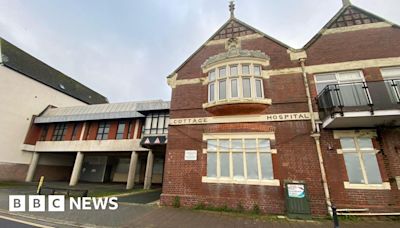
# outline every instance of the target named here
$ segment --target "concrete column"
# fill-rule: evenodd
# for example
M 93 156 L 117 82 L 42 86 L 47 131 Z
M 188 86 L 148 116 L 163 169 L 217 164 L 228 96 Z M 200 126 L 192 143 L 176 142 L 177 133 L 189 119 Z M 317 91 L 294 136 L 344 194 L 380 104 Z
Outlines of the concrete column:
M 28 169 L 27 174 L 25 181 L 26 182 L 31 182 L 33 179 L 35 172 L 39 159 L 39 154 L 38 152 L 34 152 L 32 156 L 31 162 Z
M 152 150 L 149 150 L 147 160 L 145 176 L 144 185 L 144 189 L 150 189 L 151 185 L 152 177 L 153 166 L 154 156 Z
M 82 166 L 84 156 L 82 152 L 77 152 L 77 153 L 73 169 L 71 176 L 69 185 L 72 186 L 76 185 L 79 179 L 80 174 Z
M 138 158 L 138 153 L 135 151 L 133 151 L 131 155 L 130 164 L 128 174 L 127 184 L 126 189 L 132 189 L 134 187 L 134 183 L 136 171 L 137 162 Z

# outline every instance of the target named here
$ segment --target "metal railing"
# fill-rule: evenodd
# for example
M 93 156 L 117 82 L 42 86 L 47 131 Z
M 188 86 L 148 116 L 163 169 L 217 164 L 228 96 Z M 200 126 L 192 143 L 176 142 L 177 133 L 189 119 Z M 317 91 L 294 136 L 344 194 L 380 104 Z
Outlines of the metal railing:
M 370 111 L 372 116 L 376 110 L 387 110 L 400 109 L 400 80 L 383 80 L 385 81 L 361 82 L 335 84 L 327 85 L 319 94 L 316 99 L 318 105 L 320 118 L 323 120 L 329 116 L 334 117 L 335 114 L 339 114 L 343 116 L 344 112 L 357 111 Z

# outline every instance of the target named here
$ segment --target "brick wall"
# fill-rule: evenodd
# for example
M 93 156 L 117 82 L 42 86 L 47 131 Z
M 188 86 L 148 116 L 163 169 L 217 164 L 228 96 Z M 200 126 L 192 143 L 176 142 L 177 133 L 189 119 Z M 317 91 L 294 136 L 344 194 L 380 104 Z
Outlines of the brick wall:
M 312 46 L 307 49 L 307 65 L 311 65 L 333 63 L 358 60 L 374 59 L 378 58 L 399 57 L 400 49 L 400 29 L 393 27 L 387 27 L 389 28 L 370 29 L 353 32 L 338 33 L 321 36 Z
M 343 154 L 338 154 L 336 150 L 341 148 L 339 139 L 334 139 L 332 131 L 326 131 L 326 130 L 321 133 L 321 144 L 323 157 L 327 175 L 329 188 L 331 196 L 331 201 L 339 208 L 367 208 L 374 212 L 396 212 L 400 209 L 399 192 L 394 184 L 392 184 L 392 190 L 369 190 L 345 189 L 344 182 L 348 180 Z M 390 174 L 391 168 L 394 172 L 399 161 L 393 161 L 389 162 L 394 167 L 390 167 L 384 162 L 389 158 L 397 159 L 396 157 L 389 148 L 394 148 L 392 137 L 396 137 L 395 134 L 385 131 L 385 134 L 390 138 L 384 139 L 383 143 L 389 150 L 383 154 L 381 153 L 376 154 L 380 171 L 382 177 L 382 181 L 386 182 L 390 181 Z M 374 137 L 373 141 L 375 149 L 382 149 L 377 139 Z M 331 150 L 327 148 L 332 148 Z
M 283 182 L 287 180 L 298 180 L 305 181 L 310 197 L 311 210 L 314 215 L 325 215 L 327 211 L 315 141 L 310 135 L 312 131 L 310 121 L 289 121 L 285 122 L 246 123 L 170 126 L 169 131 L 165 167 L 164 183 L 161 204 L 171 205 L 175 196 L 179 196 L 183 206 L 193 206 L 200 203 L 222 206 L 236 207 L 239 202 L 249 210 L 256 202 L 264 212 L 275 214 L 285 213 Z M 202 176 L 206 176 L 207 154 L 201 153 L 206 146 L 202 139 L 203 132 L 268 132 L 275 131 L 276 141 L 272 144 L 278 151 L 273 157 L 273 168 L 275 178 L 280 180 L 281 186 L 266 186 L 231 184 L 218 184 L 202 183 Z M 374 145 L 384 148 L 384 153 L 378 153 L 377 158 L 383 180 L 391 182 L 392 190 L 363 190 L 345 189 L 343 182 L 348 180 L 343 155 L 327 149 L 329 145 L 333 148 L 340 148 L 339 140 L 333 139 L 332 130 L 324 130 L 321 134 L 321 145 L 332 201 L 340 208 L 368 208 L 372 211 L 380 212 L 385 211 L 390 212 L 398 210 L 400 198 L 394 178 L 400 175 L 399 140 L 399 129 L 385 130 L 381 134 L 381 140 L 375 140 Z M 380 58 L 399 57 L 400 49 L 400 30 L 392 27 L 323 35 L 307 49 L 306 66 Z M 307 101 L 301 72 L 284 75 L 274 76 L 263 80 L 265 98 L 272 98 L 272 105 L 267 105 L 260 113 L 267 114 L 297 112 L 308 112 Z M 208 117 L 215 115 L 233 115 L 231 107 L 224 108 L 212 113 L 202 108 L 202 104 L 207 102 L 207 86 L 200 84 L 179 85 L 172 89 L 170 118 Z M 241 49 L 260 50 L 271 57 L 270 64 L 265 70 L 272 70 L 299 67 L 299 63 L 290 61 L 286 48 L 264 37 L 241 41 Z M 225 51 L 224 44 L 204 46 L 178 70 L 178 80 L 205 77 L 200 66 L 209 57 Z M 366 81 L 382 80 L 380 69 L 375 66 L 362 69 L 353 69 L 363 71 Z M 198 161 L 184 161 L 184 152 L 188 149 L 198 150 Z M 312 98 L 317 96 L 313 74 L 307 74 Z M 313 100 L 314 111 L 319 110 L 315 100 Z M 250 106 L 242 109 L 248 108 L 252 112 Z
M 163 189 L 161 200 L 163 204 L 170 205 L 175 196 L 180 196 L 183 206 L 194 206 L 200 203 L 210 204 L 216 206 L 237 207 L 238 202 L 248 209 L 252 208 L 256 203 L 265 213 L 280 214 L 285 213 L 283 181 L 290 180 L 305 181 L 310 195 L 312 214 L 324 215 L 326 211 L 324 196 L 315 145 L 310 135 L 311 127 L 309 121 L 292 121 L 294 122 L 262 123 L 218 124 L 199 126 L 170 126 L 168 140 Z M 274 176 L 281 181 L 281 186 L 268 186 L 202 183 L 201 178 L 206 175 L 207 159 L 207 154 L 200 153 L 206 148 L 206 143 L 202 141 L 202 133 L 241 132 L 269 132 L 275 130 L 276 140 L 273 146 L 279 153 L 272 155 Z M 184 149 L 194 149 L 198 151 L 198 161 L 184 161 Z

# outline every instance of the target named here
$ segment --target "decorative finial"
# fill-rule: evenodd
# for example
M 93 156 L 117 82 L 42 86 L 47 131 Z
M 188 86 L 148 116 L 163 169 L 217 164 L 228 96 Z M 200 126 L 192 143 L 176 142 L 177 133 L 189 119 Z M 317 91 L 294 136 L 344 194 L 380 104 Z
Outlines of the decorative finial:
M 350 0 L 342 0 L 343 6 L 347 6 L 352 4 L 351 3 Z
M 230 1 L 229 4 L 230 17 L 233 18 L 234 18 L 234 14 L 235 6 L 234 1 Z

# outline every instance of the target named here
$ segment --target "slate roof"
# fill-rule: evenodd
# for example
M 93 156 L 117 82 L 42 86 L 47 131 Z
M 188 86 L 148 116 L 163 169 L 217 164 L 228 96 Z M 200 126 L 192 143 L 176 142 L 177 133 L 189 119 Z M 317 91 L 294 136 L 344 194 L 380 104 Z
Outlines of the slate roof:
M 15 46 L 2 38 L 0 38 L 1 64 L 30 78 L 77 99 L 88 104 L 95 104 L 108 103 L 108 99 L 102 95 L 92 90 L 84 85 L 53 68 Z
M 163 110 L 169 110 L 170 106 L 170 101 L 154 100 L 148 101 L 141 101 L 120 103 L 104 104 L 88 105 L 84 106 L 62 107 L 58 108 L 50 106 L 35 118 L 34 123 L 41 123 L 66 122 L 75 121 L 98 120 L 112 119 L 135 118 L 145 117 L 144 113 L 147 112 Z

